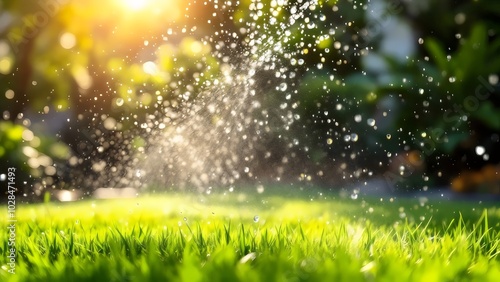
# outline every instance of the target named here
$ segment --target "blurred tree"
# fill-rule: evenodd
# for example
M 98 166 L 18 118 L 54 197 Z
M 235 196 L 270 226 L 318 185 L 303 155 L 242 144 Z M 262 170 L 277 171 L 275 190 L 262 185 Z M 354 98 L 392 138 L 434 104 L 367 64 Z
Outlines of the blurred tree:
M 219 63 L 212 53 L 212 47 L 203 40 L 220 20 L 206 21 L 213 9 L 202 9 L 205 4 L 194 1 L 105 1 L 72 1 L 52 0 L 48 1 L 4 1 L 0 2 L 0 37 L 0 87 L 3 118 L 11 122 L 2 124 L 9 129 L 13 122 L 30 126 L 36 122 L 45 123 L 35 134 L 39 136 L 56 133 L 72 150 L 72 156 L 66 156 L 71 164 L 79 169 L 65 170 L 60 168 L 60 180 L 67 181 L 74 187 L 75 173 L 88 176 L 78 186 L 88 189 L 95 188 L 101 167 L 94 164 L 105 162 L 109 166 L 126 166 L 130 160 L 126 158 L 130 145 L 112 146 L 116 142 L 125 142 L 122 133 L 146 122 L 150 115 L 159 115 L 164 109 L 176 104 L 190 103 L 204 84 L 219 72 Z M 30 146 L 20 139 L 15 150 L 8 143 L 9 138 L 3 138 L 10 153 L 1 155 L 11 165 L 26 169 L 26 175 L 42 176 L 35 172 L 37 166 L 22 158 L 17 158 L 22 148 Z M 57 112 L 66 112 L 67 124 L 44 122 Z M 43 186 L 52 186 L 53 182 L 42 181 Z M 195 12 L 187 14 L 183 13 L 188 7 Z M 53 142 L 43 137 L 44 142 Z M 116 174 L 124 173 L 118 169 Z

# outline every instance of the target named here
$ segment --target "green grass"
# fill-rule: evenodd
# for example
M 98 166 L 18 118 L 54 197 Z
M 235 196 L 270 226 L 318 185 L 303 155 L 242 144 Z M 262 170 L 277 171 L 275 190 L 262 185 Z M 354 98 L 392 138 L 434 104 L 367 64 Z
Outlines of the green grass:
M 167 194 L 123 200 L 84 201 L 78 203 L 18 204 L 16 231 L 17 261 L 14 275 L 7 272 L 7 255 L 1 257 L 0 281 L 237 281 L 495 281 L 500 277 L 500 209 L 491 204 L 414 199 L 351 199 L 332 194 L 309 191 L 296 193 L 266 192 L 262 194 L 245 194 L 237 192 L 211 195 L 187 194 Z M 0 222 L 0 253 L 7 254 L 8 225 L 5 217 Z

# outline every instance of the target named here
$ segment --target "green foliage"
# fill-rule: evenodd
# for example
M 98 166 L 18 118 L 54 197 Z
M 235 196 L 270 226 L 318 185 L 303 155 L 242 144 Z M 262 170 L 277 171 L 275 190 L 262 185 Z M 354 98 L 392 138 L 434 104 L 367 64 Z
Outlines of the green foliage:
M 360 71 L 364 68 L 356 59 L 362 56 L 360 51 L 346 52 L 348 71 L 343 64 L 334 65 L 335 72 L 329 72 L 329 68 L 317 72 L 311 64 L 300 85 L 299 94 L 301 116 L 308 124 L 298 130 L 309 129 L 309 143 L 312 149 L 325 151 L 323 155 L 333 157 L 337 161 L 342 159 L 341 155 L 362 150 L 367 153 L 362 163 L 391 163 L 387 155 L 412 150 L 420 151 L 432 179 L 437 163 L 442 163 L 444 158 L 453 163 L 464 163 L 455 170 L 468 169 L 473 161 L 477 167 L 480 161 L 464 155 L 471 153 L 477 144 L 489 144 L 492 134 L 498 133 L 500 114 L 497 78 L 500 71 L 500 44 L 498 23 L 490 20 L 499 16 L 495 1 L 467 2 L 438 1 L 429 3 L 428 7 L 419 12 L 410 11 L 409 5 L 399 3 L 401 11 L 387 14 L 392 18 L 403 18 L 417 27 L 421 43 L 415 55 L 402 62 L 397 60 L 389 54 L 380 54 L 388 68 L 381 73 Z M 361 49 L 367 47 L 366 53 L 377 53 L 380 38 L 377 34 L 363 33 L 363 27 L 369 19 L 362 13 L 352 21 L 352 28 L 358 31 L 358 41 L 351 44 L 351 40 L 343 38 L 342 34 L 349 35 L 349 30 L 339 30 L 334 37 L 344 45 L 357 46 Z M 341 138 L 352 131 L 365 137 L 355 144 L 345 144 Z M 348 5 L 341 7 L 338 2 L 341 13 L 350 19 L 358 14 Z M 377 128 L 366 127 L 366 118 L 375 117 Z M 371 24 L 383 29 L 383 17 L 379 21 L 371 19 Z M 354 123 L 354 115 L 360 115 L 362 123 Z M 338 147 L 344 145 L 351 149 L 339 152 Z M 334 146 L 327 145 L 329 138 L 333 139 Z M 404 17 L 414 12 L 415 17 Z M 490 146 L 487 151 L 496 151 Z M 445 170 L 451 175 L 457 173 Z M 386 2 L 394 5 L 394 0 Z M 422 185 L 411 185 L 417 188 Z
M 140 13 L 126 15 L 127 11 L 119 11 L 124 15 L 110 18 L 106 10 L 101 8 L 103 2 L 94 0 L 81 3 L 76 1 L 52 2 L 44 4 L 31 1 L 33 5 L 6 5 L 7 12 L 15 15 L 15 19 L 5 38 L 5 42 L 10 44 L 10 55 L 16 56 L 14 61 L 24 69 L 30 69 L 29 78 L 20 84 L 30 84 L 32 80 L 37 82 L 36 86 L 28 86 L 26 100 L 20 95 L 17 103 L 25 103 L 38 110 L 47 106 L 60 111 L 70 109 L 75 110 L 84 109 L 87 100 L 77 97 L 83 95 L 98 98 L 102 102 L 95 111 L 104 110 L 114 107 L 114 112 L 106 113 L 119 118 L 126 114 L 135 113 L 154 113 L 158 95 L 165 101 L 177 100 L 181 102 L 187 99 L 186 92 L 191 92 L 191 99 L 199 92 L 205 81 L 212 79 L 218 72 L 219 63 L 212 55 L 210 46 L 202 43 L 199 37 L 175 34 L 171 36 L 176 44 L 153 38 L 164 38 L 164 26 L 175 26 L 180 19 L 162 17 L 156 14 L 146 16 Z M 118 1 L 105 4 L 112 9 L 124 9 Z M 143 51 L 155 54 L 148 63 L 142 56 Z M 8 74 L 18 75 L 12 67 Z M 116 99 L 123 99 L 123 102 L 116 103 Z M 46 18 L 46 22 L 39 22 L 41 18 Z M 39 95 L 40 91 L 51 95 Z
M 20 154 L 15 154 L 20 151 L 19 145 L 22 140 L 22 135 L 25 128 L 20 125 L 14 125 L 8 122 L 0 122 L 0 157 L 2 157 L 10 152 L 15 157 Z
M 17 182 L 20 183 L 29 180 L 30 176 L 44 179 L 47 183 L 51 184 L 55 181 L 52 177 L 56 174 L 54 164 L 69 157 L 69 149 L 65 144 L 55 141 L 53 137 L 35 135 L 31 130 L 24 126 L 7 121 L 0 121 L 0 158 L 4 161 L 2 164 L 2 170 L 6 172 L 8 167 L 12 167 L 16 169 Z

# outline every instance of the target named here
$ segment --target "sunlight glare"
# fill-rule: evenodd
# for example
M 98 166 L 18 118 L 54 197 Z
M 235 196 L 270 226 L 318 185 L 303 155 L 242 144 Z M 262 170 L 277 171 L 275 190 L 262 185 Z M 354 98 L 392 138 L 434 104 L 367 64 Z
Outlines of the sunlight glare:
M 148 1 L 149 0 L 123 0 L 123 3 L 125 7 L 131 10 L 135 10 L 135 11 L 143 9 L 146 5 Z

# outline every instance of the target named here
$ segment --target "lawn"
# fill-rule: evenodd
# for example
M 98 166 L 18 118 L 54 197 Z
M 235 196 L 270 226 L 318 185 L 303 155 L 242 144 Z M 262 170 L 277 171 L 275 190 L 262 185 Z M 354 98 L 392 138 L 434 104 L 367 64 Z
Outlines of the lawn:
M 7 262 L 9 231 L 5 216 L 0 222 L 1 258 L 0 281 L 254 281 L 497 281 L 500 276 L 500 209 L 492 202 L 452 202 L 441 199 L 411 198 L 357 198 L 316 190 L 299 191 L 295 189 L 246 193 L 239 191 L 207 194 L 187 193 L 172 193 L 143 196 L 133 199 L 109 200 L 87 200 L 76 203 L 17 204 L 16 213 L 16 238 L 17 255 L 14 275 L 8 272 L 10 268 Z

